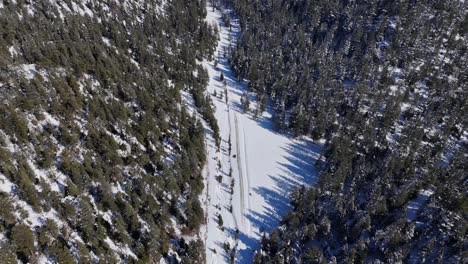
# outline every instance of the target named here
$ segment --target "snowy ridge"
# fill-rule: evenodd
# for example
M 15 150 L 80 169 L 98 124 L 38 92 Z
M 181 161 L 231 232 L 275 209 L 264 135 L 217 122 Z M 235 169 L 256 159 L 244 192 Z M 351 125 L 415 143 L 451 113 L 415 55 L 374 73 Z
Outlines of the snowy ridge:
M 259 240 L 263 233 L 272 230 L 289 209 L 288 195 L 291 187 L 316 183 L 315 161 L 320 158 L 321 146 L 306 138 L 298 140 L 274 132 L 269 110 L 255 120 L 250 112 L 244 113 L 241 106 L 241 96 L 247 92 L 247 82 L 236 80 L 229 65 L 226 53 L 230 45 L 234 45 L 240 32 L 237 19 L 231 19 L 231 30 L 223 25 L 221 12 L 208 4 L 207 23 L 219 26 L 219 41 L 215 56 L 218 63 L 205 61 L 203 65 L 207 68 L 210 78 L 208 90 L 212 97 L 220 130 L 222 141 L 220 151 L 217 150 L 211 134 L 207 133 L 207 151 L 208 163 L 206 171 L 207 189 L 206 198 L 202 199 L 207 203 L 207 226 L 205 231 L 207 263 L 228 263 L 233 257 L 236 263 L 251 263 L 255 249 L 259 249 Z

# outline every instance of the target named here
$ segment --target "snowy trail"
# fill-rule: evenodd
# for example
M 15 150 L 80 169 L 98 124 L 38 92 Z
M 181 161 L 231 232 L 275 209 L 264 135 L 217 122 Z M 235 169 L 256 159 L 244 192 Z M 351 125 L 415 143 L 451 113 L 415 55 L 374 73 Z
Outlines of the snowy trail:
M 238 173 L 239 180 L 240 196 L 240 204 L 242 217 L 241 220 L 244 225 L 245 202 L 244 199 L 244 192 L 243 175 L 242 171 L 243 171 L 241 159 L 240 147 L 239 144 L 239 134 L 237 115 L 235 117 L 235 132 L 236 136 L 235 140 L 236 142 L 236 146 Z
M 229 263 L 233 247 L 235 251 L 235 263 L 252 263 L 254 251 L 258 249 L 262 232 L 268 232 L 275 228 L 289 209 L 288 194 L 294 186 L 307 185 L 316 183 L 315 161 L 320 157 L 321 146 L 306 138 L 296 140 L 274 131 L 270 112 L 267 111 L 254 120 L 251 111 L 242 112 L 241 96 L 247 92 L 247 81 L 240 81 L 235 78 L 224 52 L 229 50 L 229 45 L 234 45 L 240 35 L 239 23 L 235 18 L 231 19 L 231 30 L 223 25 L 220 10 L 215 10 L 207 3 L 207 22 L 212 25 L 218 25 L 220 39 L 215 53 L 218 63 L 205 61 L 204 65 L 210 77 L 208 90 L 213 102 L 222 140 L 219 153 L 216 149 L 211 132 L 207 133 L 207 159 L 206 176 L 207 186 L 205 203 L 207 223 L 205 231 L 207 263 Z M 222 216 L 222 226 L 219 226 L 219 216 Z M 230 250 L 223 249 L 227 243 Z M 251 107 L 256 107 L 254 101 Z M 220 77 L 222 72 L 224 81 Z
M 247 143 L 247 139 L 244 127 L 242 130 L 243 131 L 244 155 L 243 153 L 244 159 L 244 166 L 246 174 L 247 184 L 247 188 L 248 192 L 246 193 L 247 197 L 247 202 L 249 210 L 252 210 L 249 208 L 253 208 L 251 206 L 250 196 L 251 196 L 250 190 L 251 192 L 250 185 L 250 179 L 249 168 L 248 162 L 249 158 L 246 150 L 248 145 Z M 251 225 L 249 221 L 247 226 L 249 234 L 251 231 Z M 245 213 L 244 216 L 245 218 Z
M 245 205 L 245 200 L 246 194 L 245 190 L 246 188 L 244 182 L 244 178 L 246 174 L 244 174 L 244 170 L 247 168 L 246 163 L 247 158 L 244 153 L 245 153 L 245 148 L 241 150 L 241 143 L 240 145 L 241 140 L 239 134 L 239 125 L 237 115 L 236 113 L 235 118 L 235 125 L 236 143 L 237 157 L 237 161 L 239 177 L 240 196 L 241 216 L 242 214 L 241 219 L 243 225 L 245 225 L 245 218 L 246 214 Z M 241 157 L 244 155 L 244 158 Z M 247 173 L 247 177 L 248 179 L 248 175 Z M 248 200 L 248 195 L 247 198 Z

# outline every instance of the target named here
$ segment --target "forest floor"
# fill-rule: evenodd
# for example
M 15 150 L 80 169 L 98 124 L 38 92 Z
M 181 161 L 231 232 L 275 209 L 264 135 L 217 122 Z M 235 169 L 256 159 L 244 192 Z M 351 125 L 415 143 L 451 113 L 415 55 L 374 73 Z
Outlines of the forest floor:
M 205 170 L 206 184 L 206 192 L 203 198 L 207 215 L 207 224 L 202 232 L 206 245 L 207 263 L 230 263 L 232 249 L 235 248 L 235 263 L 251 263 L 255 250 L 259 249 L 259 242 L 263 232 L 268 232 L 274 229 L 289 209 L 289 193 L 294 186 L 314 184 L 317 180 L 317 174 L 315 170 L 315 161 L 320 158 L 322 145 L 307 138 L 294 139 L 288 135 L 281 134 L 274 131 L 269 109 L 254 120 L 252 111 L 243 112 L 240 98 L 247 93 L 247 84 L 246 80 L 237 80 L 234 75 L 228 62 L 228 47 L 235 44 L 240 34 L 240 28 L 237 20 L 231 16 L 231 28 L 224 27 L 220 11 L 212 8 L 208 2 L 208 23 L 218 25 L 220 38 L 215 55 L 215 61 L 205 61 L 204 65 L 208 71 L 210 78 L 208 89 L 213 101 L 222 139 L 220 149 L 217 150 L 211 131 L 207 133 L 207 151 L 208 163 Z M 254 96 L 250 94 L 252 101 L 250 109 L 255 109 Z M 219 214 L 222 219 L 222 227 L 220 225 Z M 221 72 L 225 80 L 220 80 Z M 225 250 L 228 243 L 230 250 Z

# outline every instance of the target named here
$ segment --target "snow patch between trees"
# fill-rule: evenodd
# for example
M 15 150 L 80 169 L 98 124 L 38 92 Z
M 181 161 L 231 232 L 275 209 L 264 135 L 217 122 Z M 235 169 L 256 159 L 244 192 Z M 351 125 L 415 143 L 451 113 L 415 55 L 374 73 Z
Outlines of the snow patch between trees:
M 229 263 L 234 256 L 235 262 L 251 263 L 255 250 L 259 249 L 259 242 L 263 234 L 277 227 L 281 219 L 290 208 L 288 196 L 293 187 L 314 184 L 317 180 L 317 174 L 315 170 L 315 163 L 320 157 L 323 142 L 317 144 L 307 138 L 297 139 L 273 131 L 272 112 L 268 110 L 255 119 L 251 111 L 243 112 L 242 98 L 246 96 L 253 99 L 254 95 L 247 92 L 247 81 L 235 78 L 228 61 L 229 46 L 234 45 L 240 35 L 239 21 L 231 16 L 231 30 L 223 25 L 221 13 L 208 4 L 207 22 L 212 25 L 217 25 L 219 29 L 219 41 L 215 56 L 215 61 L 207 61 L 203 63 L 210 76 L 208 89 L 215 108 L 221 137 L 221 146 L 218 152 L 212 134 L 207 132 L 207 155 L 208 163 L 205 173 L 207 190 L 206 197 L 201 199 L 206 203 L 207 217 L 206 230 L 202 231 L 206 244 L 207 263 Z M 251 99 L 250 107 L 255 108 L 255 102 Z

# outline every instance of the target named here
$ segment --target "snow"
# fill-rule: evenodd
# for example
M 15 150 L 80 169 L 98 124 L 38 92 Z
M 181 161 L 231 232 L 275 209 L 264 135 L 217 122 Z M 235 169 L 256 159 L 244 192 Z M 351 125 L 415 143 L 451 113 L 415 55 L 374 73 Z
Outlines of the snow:
M 138 222 L 140 223 L 141 227 L 141 231 L 144 232 L 149 232 L 150 230 L 148 223 L 145 221 L 139 216 L 138 217 Z
M 120 147 L 125 146 L 125 150 L 120 149 L 120 148 L 117 150 L 118 154 L 122 157 L 128 157 L 131 153 L 131 147 L 126 140 L 122 139 L 123 135 L 122 137 L 118 135 L 114 134 L 107 130 L 106 129 L 105 133 L 113 138 L 113 139 Z M 125 133 L 124 129 L 123 131 L 122 129 L 122 135 L 126 134 Z
M 0 192 L 8 193 L 8 194 L 12 192 L 14 186 L 12 182 L 7 179 L 3 174 L 0 174 Z
M 119 193 L 126 193 L 123 190 L 121 185 L 119 184 L 121 183 L 113 183 L 111 186 L 111 190 L 113 195 L 117 195 Z
M 31 5 L 26 5 L 26 10 L 28 15 L 30 16 L 34 16 L 34 14 L 35 14 L 33 9 Z
M 34 210 L 31 206 L 24 201 L 19 199 L 18 194 L 14 190 L 16 189 L 15 184 L 8 180 L 4 175 L 0 174 L 0 192 L 7 193 L 12 199 L 12 201 L 16 207 L 22 210 L 15 210 L 14 213 L 17 219 L 33 227 L 45 225 L 47 219 L 53 220 L 57 223 L 59 227 L 63 226 L 62 222 L 59 218 L 56 210 L 52 209 L 47 212 L 43 212 L 39 213 Z M 27 216 L 21 215 L 21 211 L 27 212 Z
M 208 90 L 212 97 L 222 139 L 221 148 L 218 153 L 211 133 L 207 133 L 207 149 L 208 165 L 204 173 L 207 180 L 207 192 L 203 202 L 207 202 L 207 223 L 206 230 L 201 232 L 206 241 L 207 263 L 229 263 L 229 255 L 222 247 L 226 241 L 232 246 L 237 244 L 236 262 L 251 264 L 255 250 L 259 249 L 259 240 L 263 230 L 268 232 L 277 227 L 280 220 L 290 208 L 288 198 L 288 194 L 294 186 L 314 184 L 317 180 L 314 164 L 320 157 L 321 145 L 313 143 L 309 138 L 297 139 L 277 133 L 273 129 L 270 112 L 266 112 L 254 120 L 251 113 L 242 113 L 240 99 L 245 92 L 247 86 L 244 81 L 239 82 L 234 77 L 226 58 L 222 57 L 222 51 L 230 45 L 229 29 L 222 26 L 221 14 L 208 6 L 207 22 L 211 24 L 219 24 L 220 38 L 217 49 L 219 71 L 215 68 L 213 62 L 204 62 L 210 77 Z M 236 40 L 239 33 L 239 27 L 237 19 L 232 19 L 232 42 Z M 221 71 L 227 80 L 228 104 L 225 100 L 223 83 L 219 79 Z M 218 214 L 222 215 L 224 231 L 218 225 Z M 232 152 L 228 153 L 228 138 L 231 139 Z M 236 230 L 240 231 L 238 241 L 234 239 Z M 231 181 L 234 180 L 234 191 L 231 196 Z M 221 183 L 216 180 L 218 175 L 222 176 Z M 232 167 L 232 178 L 228 174 Z M 256 104 L 251 102 L 252 109 Z M 217 98 L 213 95 L 216 90 Z M 232 205 L 232 214 L 229 210 Z M 221 93 L 223 98 L 218 98 Z
M 38 213 L 32 209 L 32 207 L 24 201 L 20 200 L 14 203 L 18 205 L 29 214 L 27 218 L 22 218 L 16 210 L 15 215 L 17 215 L 17 219 L 22 219 L 25 223 L 30 225 L 31 227 L 42 226 L 46 223 L 47 219 L 51 219 L 55 221 L 58 225 L 60 228 L 63 224 L 60 219 L 57 212 L 53 209 L 47 212 Z
M 11 46 L 8 48 L 9 54 L 10 52 L 11 57 L 14 57 L 18 55 L 19 54 L 17 48 L 16 50 L 15 46 Z
M 115 243 L 108 237 L 107 236 L 105 240 L 104 240 L 109 246 L 113 253 L 114 252 L 119 252 L 119 249 Z
M 75 12 L 82 16 L 83 16 L 87 15 L 91 17 L 93 16 L 93 12 L 85 5 L 84 4 L 84 8 L 83 8 L 75 3 L 76 2 L 72 2 L 72 7 Z
M 28 80 L 34 79 L 36 72 L 37 74 L 36 65 L 34 64 L 24 64 L 17 67 L 16 70 L 23 75 Z
M 118 252 L 131 257 L 135 259 L 137 259 L 137 257 L 130 249 L 126 244 L 125 247 L 124 247 L 115 243 L 113 240 L 108 237 L 104 240 L 109 246 L 112 251 L 112 252 L 116 253 Z
M 104 212 L 99 211 L 101 216 L 103 216 L 101 217 L 111 225 L 113 224 L 112 221 L 112 213 L 110 211 Z
M 33 171 L 36 178 L 40 178 L 44 180 L 50 188 L 52 192 L 53 191 L 58 192 L 58 193 L 61 192 L 60 184 L 51 180 L 47 171 L 43 170 L 40 169 L 36 167 L 32 160 L 28 160 L 28 164 L 32 171 Z
M 130 58 L 131 63 L 135 65 L 138 69 L 140 68 L 139 63 L 132 58 Z
M 402 103 L 400 107 L 401 111 L 403 112 L 412 107 L 411 106 L 411 105 L 407 103 Z
M 399 92 L 399 87 L 396 85 L 390 85 L 389 87 L 390 91 L 390 94 L 393 95 L 397 95 L 398 90 Z
M 53 126 L 58 127 L 60 126 L 60 121 L 55 118 L 49 113 L 45 111 L 44 110 L 43 115 L 45 119 L 45 122 Z
M 457 153 L 467 144 L 468 140 L 468 132 L 464 130 L 462 135 L 461 135 L 459 139 L 453 136 L 449 137 L 446 144 L 445 149 L 441 155 L 440 166 L 444 168 L 447 168 Z M 456 129 L 463 130 L 462 126 L 463 125 L 459 124 L 455 126 L 458 128 Z
M 417 197 L 409 202 L 407 208 L 407 220 L 410 222 L 414 221 L 417 217 L 418 213 L 421 208 L 428 200 L 434 193 L 434 191 L 430 190 L 424 190 L 419 192 Z
M 106 46 L 110 47 L 111 45 L 110 44 L 110 40 L 108 38 L 104 37 L 102 37 L 102 40 Z
M 389 20 L 389 25 L 392 29 L 396 29 L 397 25 L 397 20 L 394 18 L 393 18 Z
M 18 150 L 18 146 L 12 143 L 10 137 L 1 130 L 0 131 L 0 136 L 2 136 L 4 140 L 4 148 L 11 153 L 16 153 Z
M 343 87 L 347 90 L 352 88 L 355 84 L 352 80 L 345 78 L 347 79 L 343 80 Z

